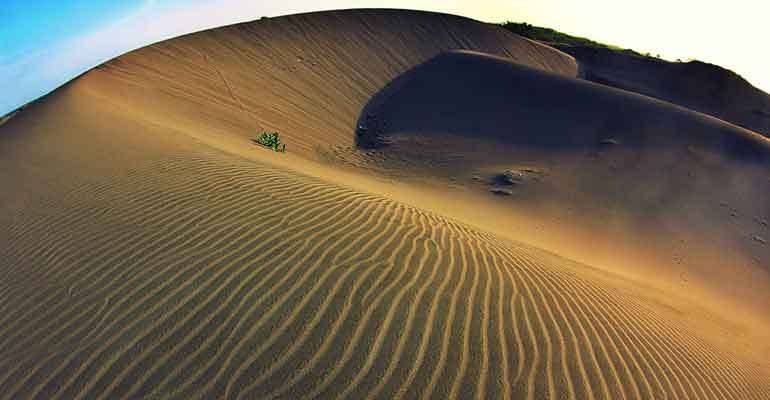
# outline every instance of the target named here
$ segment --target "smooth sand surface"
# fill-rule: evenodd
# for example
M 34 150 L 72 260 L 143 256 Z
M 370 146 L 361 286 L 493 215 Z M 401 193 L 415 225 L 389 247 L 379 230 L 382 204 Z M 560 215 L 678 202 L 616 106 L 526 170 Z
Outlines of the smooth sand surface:
M 319 13 L 262 20 L 186 36 L 139 50 L 103 65 L 20 112 L 0 129 L 0 250 L 0 398 L 285 398 L 764 399 L 770 397 L 767 240 L 769 142 L 755 133 L 667 103 L 576 79 L 578 66 L 570 56 L 488 25 L 458 17 L 418 12 L 373 10 Z M 265 150 L 250 141 L 263 130 L 279 130 L 288 147 L 285 154 Z

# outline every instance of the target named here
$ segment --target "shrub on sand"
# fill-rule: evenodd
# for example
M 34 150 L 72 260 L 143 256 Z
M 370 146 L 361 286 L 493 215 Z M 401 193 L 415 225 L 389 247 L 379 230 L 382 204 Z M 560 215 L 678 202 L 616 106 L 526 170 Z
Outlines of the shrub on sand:
M 256 139 L 253 141 L 258 144 L 272 149 L 277 152 L 285 152 L 286 148 L 285 144 L 281 143 L 280 136 L 278 132 L 264 132 Z

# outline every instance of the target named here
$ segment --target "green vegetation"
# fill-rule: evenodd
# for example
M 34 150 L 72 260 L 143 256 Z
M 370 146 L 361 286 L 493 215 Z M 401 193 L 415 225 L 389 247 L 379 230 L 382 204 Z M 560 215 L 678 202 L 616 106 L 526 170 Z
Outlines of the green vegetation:
M 628 49 L 624 49 L 620 47 L 599 42 L 586 38 L 571 35 L 549 28 L 534 26 L 527 23 L 505 22 L 502 27 L 514 33 L 536 41 L 552 44 L 575 46 L 584 46 L 602 48 L 622 52 L 628 52 L 639 56 L 652 57 L 649 53 L 643 55 L 635 51 Z
M 281 143 L 280 136 L 278 132 L 264 132 L 256 139 L 253 141 L 258 144 L 272 149 L 277 152 L 285 153 L 286 149 L 286 144 Z

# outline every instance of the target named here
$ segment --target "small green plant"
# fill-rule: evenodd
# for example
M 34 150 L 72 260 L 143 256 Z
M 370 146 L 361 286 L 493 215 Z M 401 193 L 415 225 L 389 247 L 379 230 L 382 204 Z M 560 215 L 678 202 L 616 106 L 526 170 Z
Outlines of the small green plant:
M 577 46 L 585 46 L 596 47 L 620 50 L 619 47 L 598 42 L 587 38 L 570 35 L 550 28 L 536 26 L 526 23 L 507 22 L 502 24 L 502 27 L 514 33 L 534 40 L 553 43 Z
M 618 52 L 627 53 L 650 58 L 655 58 L 651 53 L 642 54 L 630 49 L 624 49 L 618 46 L 602 43 L 586 38 L 568 34 L 549 28 L 536 26 L 526 23 L 507 22 L 500 25 L 505 29 L 519 35 L 533 40 L 560 45 L 575 46 L 583 46 L 608 49 Z
M 285 153 L 286 147 L 285 143 L 281 143 L 280 136 L 278 132 L 264 132 L 256 139 L 253 141 L 258 144 L 272 149 L 277 152 Z

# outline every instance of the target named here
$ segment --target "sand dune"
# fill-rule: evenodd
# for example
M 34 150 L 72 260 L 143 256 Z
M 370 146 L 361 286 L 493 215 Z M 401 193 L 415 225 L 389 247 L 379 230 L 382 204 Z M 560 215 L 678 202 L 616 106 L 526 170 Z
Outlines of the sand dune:
M 680 62 L 675 63 L 604 49 L 579 46 L 556 46 L 561 50 L 573 55 L 581 62 L 583 78 L 596 82 L 643 94 L 678 104 L 705 113 L 746 128 L 770 136 L 770 95 L 754 87 L 741 77 L 733 72 L 714 65 L 698 61 Z
M 596 264 L 612 265 L 610 269 L 643 276 L 669 275 L 670 280 L 678 282 L 677 275 L 757 307 L 760 312 L 768 311 L 767 283 L 768 248 L 756 239 L 766 236 L 766 215 L 770 215 L 767 172 L 770 165 L 770 142 L 759 135 L 715 118 L 643 96 L 533 69 L 506 60 L 477 53 L 459 52 L 444 54 L 405 73 L 371 99 L 359 119 L 361 145 L 366 151 L 340 154 L 353 165 L 372 168 L 387 174 L 460 187 L 463 193 L 476 193 L 487 198 L 490 190 L 505 190 L 512 196 L 505 211 L 494 210 L 495 217 L 473 221 L 492 231 L 509 213 L 537 214 L 549 232 L 558 232 L 564 224 L 600 226 L 581 233 L 586 240 L 569 238 L 577 243 L 569 250 L 547 233 L 534 244 Z M 499 184 L 495 182 L 506 170 L 517 176 L 515 181 Z M 533 234 L 524 230 L 513 239 L 529 240 Z M 602 247 L 595 242 L 607 243 L 607 258 L 598 255 Z M 727 268 L 723 265 L 749 264 L 749 268 Z M 646 262 L 648 257 L 660 257 L 657 261 Z M 717 245 L 722 256 L 711 251 Z M 484 202 L 477 199 L 468 208 Z M 682 242 L 677 250 L 670 244 Z M 504 222 L 502 230 L 512 230 Z M 721 285 L 728 280 L 735 285 Z
M 459 17 L 431 13 L 383 11 L 353 11 L 298 15 L 232 26 L 190 35 L 135 51 L 110 62 L 84 77 L 82 85 L 100 92 L 110 101 L 142 114 L 141 118 L 197 132 L 209 137 L 239 135 L 243 140 L 252 137 L 260 130 L 278 130 L 285 136 L 294 153 L 311 154 L 317 146 L 352 145 L 350 129 L 368 98 L 398 75 L 444 51 L 456 49 L 468 49 L 506 56 L 522 64 L 575 77 L 578 66 L 572 57 L 551 48 L 516 36 L 498 27 Z M 174 110 L 171 122 L 168 109 Z
M 373 10 L 312 14 L 265 20 L 196 34 L 155 45 L 114 60 L 30 106 L 0 127 L 0 182 L 11 189 L 0 194 L 0 398 L 384 398 L 761 399 L 770 397 L 770 371 L 759 327 L 738 325 L 711 303 L 741 304 L 734 314 L 764 320 L 766 258 L 751 266 L 717 262 L 676 266 L 702 280 L 719 279 L 724 288 L 703 301 L 697 314 L 690 298 L 630 277 L 628 264 L 590 265 L 570 259 L 566 243 L 535 240 L 537 226 L 506 224 L 522 214 L 544 219 L 550 211 L 535 205 L 546 203 L 559 210 L 570 201 L 580 208 L 580 218 L 552 224 L 588 232 L 612 210 L 638 223 L 654 205 L 669 202 L 670 210 L 636 226 L 618 225 L 617 239 L 656 232 L 667 241 L 674 230 L 739 246 L 732 231 L 754 229 L 749 217 L 724 227 L 731 218 L 702 205 L 725 201 L 745 212 L 765 213 L 767 190 L 767 141 L 750 131 L 658 101 L 577 80 L 572 57 L 475 21 L 437 14 Z M 489 183 L 469 179 L 525 163 L 542 184 L 506 200 L 488 194 Z M 260 129 L 279 129 L 289 145 L 287 154 L 273 153 L 250 144 Z M 673 266 L 656 264 L 635 273 L 664 277 Z M 744 257 L 766 257 L 759 241 L 756 248 L 740 248 Z M 603 173 L 608 163 L 624 161 L 632 153 L 636 162 Z M 715 193 L 712 179 L 741 175 Z M 706 177 L 672 194 L 693 173 Z M 493 222 L 445 205 L 494 215 Z M 662 251 L 651 243 L 638 244 L 651 253 Z M 708 244 L 688 248 L 704 256 Z M 361 136 L 379 135 L 363 146 Z M 694 295 L 705 283 L 686 288 Z M 671 162 L 686 157 L 687 167 Z
M 73 189 L 66 201 L 30 203 L 30 209 L 47 209 L 44 215 L 23 217 L 23 222 L 11 229 L 4 255 L 1 392 L 9 398 L 134 398 L 138 396 L 284 398 L 348 396 L 352 398 L 434 397 L 519 398 L 569 397 L 574 398 L 762 398 L 768 395 L 767 378 L 753 365 L 729 357 L 632 296 L 581 276 L 582 266 L 532 248 L 501 240 L 456 222 L 374 195 L 361 193 L 214 152 L 199 151 L 146 163 L 138 168 Z

